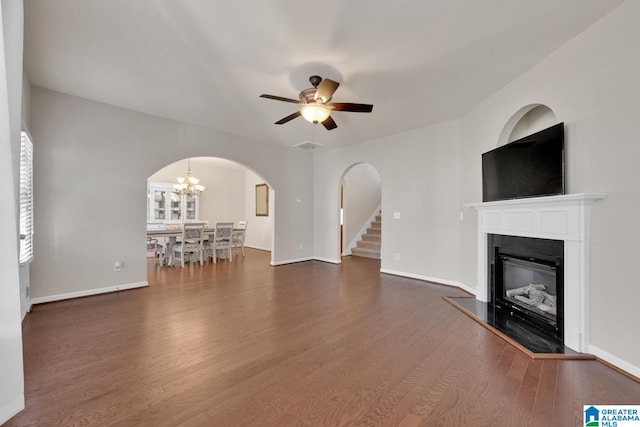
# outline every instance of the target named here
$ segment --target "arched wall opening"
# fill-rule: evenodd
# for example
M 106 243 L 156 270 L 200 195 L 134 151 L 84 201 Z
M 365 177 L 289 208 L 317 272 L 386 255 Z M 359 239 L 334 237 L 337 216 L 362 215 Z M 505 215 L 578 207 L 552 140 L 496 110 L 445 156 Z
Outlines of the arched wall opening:
M 352 251 L 375 216 L 380 211 L 382 198 L 380 175 L 375 167 L 367 163 L 356 163 L 346 168 L 341 177 L 338 187 L 340 225 L 339 230 L 339 246 L 336 251 L 342 256 L 351 255 Z
M 275 199 L 275 192 L 272 186 L 260 175 L 246 166 L 234 161 L 217 157 L 206 157 L 202 156 L 181 159 L 165 166 L 147 178 L 147 188 L 170 188 L 177 181 L 177 177 L 184 177 L 189 166 L 194 176 L 200 180 L 199 184 L 205 186 L 205 190 L 198 196 L 197 221 L 206 221 L 212 228 L 218 222 L 237 222 L 241 220 L 248 221 L 244 246 L 271 252 L 271 262 L 273 263 Z M 168 210 L 163 219 L 154 214 L 156 202 L 153 198 L 151 192 L 147 190 L 147 229 L 160 228 L 164 226 L 164 219 L 171 220 L 181 219 L 171 215 Z M 256 185 L 266 183 L 268 187 L 268 215 L 256 215 Z

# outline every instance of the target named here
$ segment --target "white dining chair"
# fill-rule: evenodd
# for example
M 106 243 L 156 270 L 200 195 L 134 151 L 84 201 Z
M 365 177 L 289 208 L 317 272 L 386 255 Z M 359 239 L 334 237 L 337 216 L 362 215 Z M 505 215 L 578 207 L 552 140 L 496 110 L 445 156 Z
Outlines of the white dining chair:
M 147 239 L 147 256 L 155 258 L 155 263 L 158 265 L 163 265 L 165 258 L 164 246 L 159 243 L 158 239 L 149 237 Z
M 238 226 L 234 229 L 233 234 L 232 246 L 237 256 L 238 248 L 240 248 L 244 258 L 245 254 L 244 248 L 246 231 L 248 221 L 244 220 L 238 222 Z
M 189 256 L 197 255 L 201 265 L 204 264 L 205 251 L 204 244 L 204 223 L 197 223 L 184 223 L 182 226 L 182 230 L 181 241 L 173 246 L 173 257 L 174 261 L 180 259 L 182 267 L 184 268 L 186 257 Z
M 232 253 L 233 223 L 216 223 L 215 234 L 207 249 L 207 256 L 213 257 L 213 262 L 216 263 L 218 257 L 228 259 L 233 262 Z

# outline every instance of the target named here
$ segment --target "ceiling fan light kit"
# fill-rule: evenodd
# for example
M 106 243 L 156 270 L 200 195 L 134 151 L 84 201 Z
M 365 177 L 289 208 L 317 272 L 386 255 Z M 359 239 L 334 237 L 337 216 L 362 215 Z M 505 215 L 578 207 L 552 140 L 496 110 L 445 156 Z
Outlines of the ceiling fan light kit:
M 372 111 L 373 105 L 367 104 L 345 103 L 329 103 L 333 95 L 340 83 L 327 79 L 323 80 L 321 76 L 314 75 L 308 78 L 313 87 L 305 89 L 299 93 L 299 101 L 289 98 L 265 94 L 260 95 L 260 97 L 270 99 L 301 105 L 300 110 L 274 123 L 280 125 L 288 122 L 302 115 L 308 121 L 313 124 L 322 123 L 327 130 L 337 129 L 337 125 L 331 117 L 331 110 L 350 112 L 363 112 L 368 113 Z
M 313 103 L 309 104 L 306 104 L 301 107 L 300 111 L 303 117 L 308 121 L 312 123 L 316 124 L 320 122 L 324 122 L 329 116 L 331 112 L 330 108 L 326 107 L 326 106 L 319 103 Z

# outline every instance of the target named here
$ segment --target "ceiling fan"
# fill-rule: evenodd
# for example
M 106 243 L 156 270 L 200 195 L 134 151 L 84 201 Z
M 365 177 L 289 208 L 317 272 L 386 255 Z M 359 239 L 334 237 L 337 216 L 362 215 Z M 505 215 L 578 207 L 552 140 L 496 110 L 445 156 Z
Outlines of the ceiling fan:
M 330 102 L 332 96 L 338 87 L 339 83 L 329 79 L 323 79 L 320 76 L 314 75 L 308 78 L 313 87 L 305 89 L 299 93 L 299 100 L 272 95 L 263 94 L 259 97 L 292 103 L 301 105 L 300 110 L 290 115 L 283 118 L 275 123 L 280 125 L 288 122 L 302 115 L 308 121 L 315 124 L 320 122 L 328 131 L 337 128 L 337 125 L 330 114 L 332 110 L 338 111 L 370 113 L 374 106 L 370 104 L 348 103 L 334 103 Z

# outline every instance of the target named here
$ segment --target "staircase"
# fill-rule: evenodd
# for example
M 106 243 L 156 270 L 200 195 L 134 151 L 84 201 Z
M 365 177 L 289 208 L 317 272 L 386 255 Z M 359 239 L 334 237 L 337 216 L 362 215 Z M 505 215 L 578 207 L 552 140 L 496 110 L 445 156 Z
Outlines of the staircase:
M 361 240 L 357 242 L 357 246 L 352 249 L 352 255 L 376 259 L 380 259 L 381 239 L 381 213 L 379 213 L 371 223 L 370 226 L 362 236 Z

